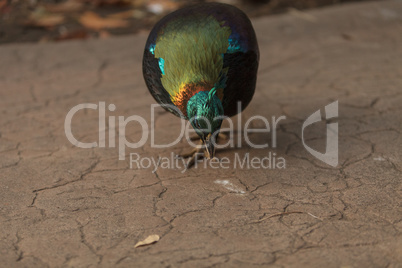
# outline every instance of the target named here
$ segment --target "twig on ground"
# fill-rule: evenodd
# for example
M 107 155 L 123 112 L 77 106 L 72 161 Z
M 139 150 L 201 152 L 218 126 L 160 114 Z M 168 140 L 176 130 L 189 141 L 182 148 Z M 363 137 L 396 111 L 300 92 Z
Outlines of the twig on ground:
M 254 222 L 258 223 L 266 220 L 271 218 L 285 215 L 294 214 L 308 214 L 308 215 L 321 221 L 322 221 L 322 219 L 308 212 L 298 211 L 291 211 L 287 212 L 282 212 L 273 214 L 266 217 L 264 217 Z

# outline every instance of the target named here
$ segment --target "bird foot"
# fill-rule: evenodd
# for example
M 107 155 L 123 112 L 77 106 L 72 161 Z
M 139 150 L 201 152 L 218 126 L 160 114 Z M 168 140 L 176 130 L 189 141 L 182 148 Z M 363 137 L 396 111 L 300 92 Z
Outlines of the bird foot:
M 230 132 L 228 131 L 224 131 L 226 132 L 219 132 L 217 139 L 218 140 L 222 139 L 223 140 L 228 140 L 229 138 L 229 136 Z M 188 138 L 192 141 L 195 141 L 200 139 L 198 135 L 195 135 Z
M 176 157 L 187 159 L 185 158 L 188 158 L 186 166 L 186 169 L 188 169 L 192 167 L 198 160 L 205 158 L 205 153 L 204 153 L 202 148 L 194 148 L 193 150 L 188 153 L 181 154 Z
M 189 158 L 187 162 L 187 166 L 186 167 L 187 169 L 192 167 L 198 160 L 204 158 L 206 154 L 204 152 L 204 148 L 202 145 L 203 143 L 201 139 L 200 141 L 200 145 L 197 146 L 190 151 L 190 152 L 177 155 L 177 157 L 187 159 L 185 158 Z
M 188 138 L 192 141 L 200 140 L 199 139 L 201 138 L 197 135 L 195 135 Z
M 188 158 L 186 169 L 190 168 L 199 160 L 205 158 L 211 161 L 215 161 L 220 162 L 219 158 L 215 156 L 212 158 L 210 158 L 210 155 L 203 144 L 205 143 L 200 139 L 199 145 L 198 145 L 191 150 L 191 151 L 177 155 L 176 157 L 185 159 Z M 219 133 L 218 138 L 227 139 L 229 139 L 227 135 L 223 133 Z M 194 140 L 196 139 L 191 139 Z
M 188 158 L 186 169 L 188 169 L 195 165 L 195 164 L 198 160 L 205 159 L 214 162 L 221 162 L 221 159 L 215 156 L 215 157 L 208 159 L 206 155 L 205 151 L 202 150 L 202 148 L 198 149 L 194 148 L 191 152 L 183 154 L 178 155 L 175 157 L 184 158 Z

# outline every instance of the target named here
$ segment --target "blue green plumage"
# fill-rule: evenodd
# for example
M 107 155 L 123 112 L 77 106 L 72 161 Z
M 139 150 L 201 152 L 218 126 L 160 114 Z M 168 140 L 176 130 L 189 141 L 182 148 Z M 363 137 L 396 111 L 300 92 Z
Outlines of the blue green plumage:
M 237 8 L 226 4 L 212 3 L 205 3 L 181 9 L 174 12 L 161 19 L 154 27 L 149 36 L 144 50 L 143 71 L 145 81 L 150 92 L 158 103 L 167 105 L 165 108 L 174 114 L 190 120 L 200 137 L 204 138 L 213 131 L 219 131 L 221 119 L 214 121 L 214 117 L 232 116 L 237 113 L 237 102 L 241 101 L 243 109 L 248 105 L 254 94 L 259 56 L 259 52 L 255 33 L 250 21 L 244 13 Z M 198 131 L 206 124 L 201 121 L 208 121 L 213 129 Z

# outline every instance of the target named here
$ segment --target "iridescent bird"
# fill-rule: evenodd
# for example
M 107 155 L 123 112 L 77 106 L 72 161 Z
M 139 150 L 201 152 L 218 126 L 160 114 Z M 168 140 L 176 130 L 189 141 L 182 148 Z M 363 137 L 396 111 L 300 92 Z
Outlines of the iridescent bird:
M 249 104 L 254 94 L 259 57 L 259 51 L 255 33 L 251 23 L 247 16 L 239 9 L 231 5 L 216 3 L 204 3 L 180 9 L 162 18 L 153 28 L 147 40 L 143 58 L 143 73 L 146 84 L 154 99 L 166 109 L 177 116 L 182 117 L 190 121 L 193 127 L 205 146 L 207 158 L 213 158 L 215 150 L 214 146 L 216 137 L 219 132 L 224 116 L 231 117 L 238 113 L 238 101 L 243 109 Z M 192 157 L 190 164 L 194 162 L 194 156 L 199 150 L 195 149 L 188 156 Z

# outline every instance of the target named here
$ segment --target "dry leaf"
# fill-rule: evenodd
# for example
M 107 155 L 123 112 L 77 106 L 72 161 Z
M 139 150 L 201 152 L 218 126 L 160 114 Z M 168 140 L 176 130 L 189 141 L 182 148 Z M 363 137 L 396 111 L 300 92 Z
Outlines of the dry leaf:
M 127 6 L 131 5 L 132 6 L 137 6 L 138 4 L 136 3 L 140 1 L 136 0 L 82 0 L 85 2 L 90 3 L 95 6 Z
M 0 10 L 1 8 L 6 6 L 7 2 L 6 0 L 0 0 Z
M 38 8 L 31 14 L 28 20 L 25 24 L 31 26 L 48 28 L 56 26 L 64 22 L 65 18 L 63 15 L 46 13 L 43 9 L 39 8 Z
M 129 10 L 117 13 L 112 14 L 107 17 L 110 18 L 127 19 L 132 18 L 138 18 L 136 19 L 142 18 L 146 15 L 145 13 L 139 10 L 133 9 L 131 10 Z
M 50 16 L 45 16 L 35 21 L 33 21 L 33 25 L 40 27 L 53 27 L 60 24 L 65 20 L 64 16 L 60 15 L 48 15 Z
M 110 18 L 103 18 L 99 16 L 95 13 L 90 11 L 86 11 L 79 19 L 79 22 L 86 27 L 91 29 L 98 30 L 105 28 L 115 28 L 124 27 L 128 26 L 128 22 L 120 19 Z
M 45 7 L 46 10 L 50 12 L 56 12 L 54 13 L 63 12 L 73 12 L 80 11 L 83 7 L 83 3 L 76 0 L 68 0 L 68 1 L 58 4 L 47 4 Z
M 86 30 L 82 29 L 78 29 L 78 30 L 71 31 L 67 31 L 62 33 L 57 37 L 55 39 L 56 41 L 60 41 L 76 39 L 85 39 L 89 38 L 89 34 Z
M 146 7 L 148 11 L 155 14 L 159 14 L 171 11 L 176 10 L 180 7 L 180 3 L 170 1 L 152 0 L 147 3 Z
M 146 238 L 146 239 L 139 242 L 133 247 L 137 248 L 138 247 L 152 244 L 158 241 L 159 241 L 160 238 L 159 235 L 151 235 Z

